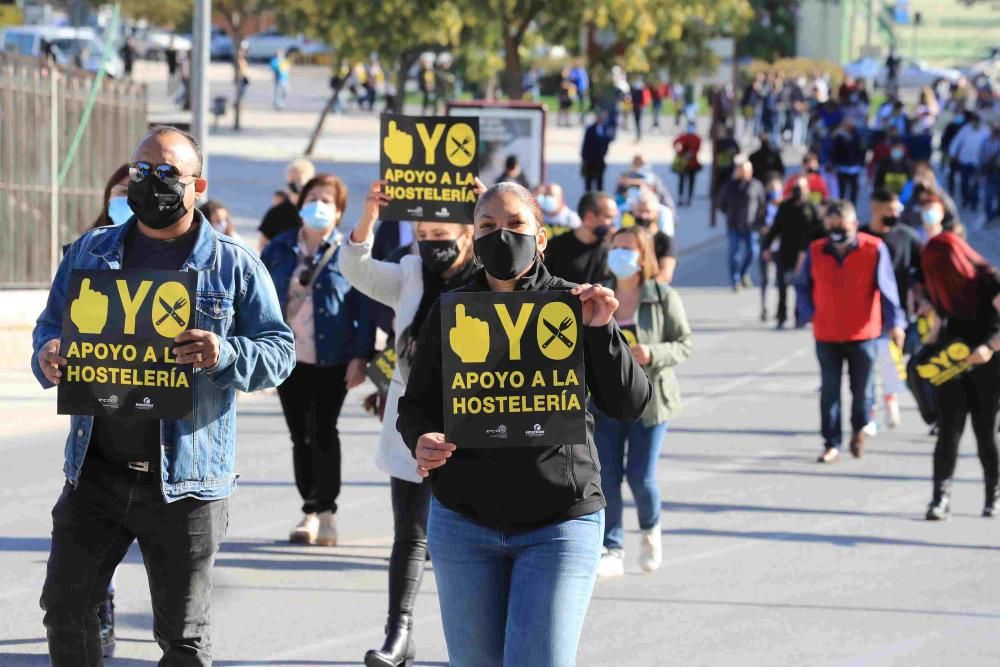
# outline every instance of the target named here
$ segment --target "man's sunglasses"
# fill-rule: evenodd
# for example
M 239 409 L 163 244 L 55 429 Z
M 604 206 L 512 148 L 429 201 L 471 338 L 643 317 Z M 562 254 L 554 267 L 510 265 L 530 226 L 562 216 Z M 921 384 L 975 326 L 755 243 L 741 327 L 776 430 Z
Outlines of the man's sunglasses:
M 190 184 L 193 180 L 187 182 L 181 181 L 182 177 L 179 171 L 175 166 L 168 164 L 162 164 L 154 165 L 144 162 L 136 162 L 129 166 L 129 175 L 132 182 L 140 183 L 151 175 L 155 175 L 158 180 L 169 186 L 174 186 L 179 183 L 186 186 Z

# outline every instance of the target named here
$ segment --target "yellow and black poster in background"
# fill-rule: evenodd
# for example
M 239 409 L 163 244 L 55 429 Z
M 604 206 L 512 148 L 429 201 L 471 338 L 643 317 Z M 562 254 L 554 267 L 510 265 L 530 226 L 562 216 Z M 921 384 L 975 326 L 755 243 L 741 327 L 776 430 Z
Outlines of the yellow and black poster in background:
M 375 385 L 379 393 L 387 394 L 396 367 L 397 357 L 395 350 L 392 347 L 388 347 L 373 358 L 369 363 L 366 370 L 367 375 Z
M 71 273 L 64 314 L 60 354 L 68 360 L 58 387 L 58 414 L 93 415 L 115 418 L 190 419 L 193 405 L 192 367 L 176 365 L 173 354 L 174 338 L 191 327 L 195 314 L 196 272 L 138 270 L 76 270 Z
M 478 173 L 478 155 L 479 127 L 478 118 L 424 117 L 383 114 L 381 118 L 380 159 L 381 178 L 387 181 L 386 192 L 394 201 L 381 209 L 381 218 L 389 220 L 430 221 L 472 223 L 476 197 L 474 180 Z
M 446 439 L 461 448 L 495 448 L 586 444 L 585 402 L 586 398 L 580 299 L 563 290 L 534 292 L 451 292 L 441 296 L 442 322 L 442 366 L 444 390 L 444 425 Z

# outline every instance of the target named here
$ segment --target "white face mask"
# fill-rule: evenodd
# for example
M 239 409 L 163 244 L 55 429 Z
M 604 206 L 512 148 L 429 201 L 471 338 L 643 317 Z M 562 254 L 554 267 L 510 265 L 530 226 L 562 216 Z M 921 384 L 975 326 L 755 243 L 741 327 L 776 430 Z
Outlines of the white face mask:
M 226 229 L 228 225 L 228 220 L 222 220 L 216 221 L 211 223 L 214 229 L 221 233 L 225 233 Z

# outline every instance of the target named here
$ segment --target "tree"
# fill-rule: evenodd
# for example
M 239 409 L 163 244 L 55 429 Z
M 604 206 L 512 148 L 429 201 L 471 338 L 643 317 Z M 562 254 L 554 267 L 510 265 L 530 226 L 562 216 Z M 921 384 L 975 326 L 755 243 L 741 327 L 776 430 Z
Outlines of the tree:
M 272 7 L 274 3 L 269 0 L 214 0 L 213 5 L 214 15 L 221 23 L 232 43 L 232 53 L 234 92 L 233 104 L 234 114 L 234 122 L 233 129 L 238 132 L 241 128 L 242 88 L 239 52 L 247 30 L 247 20 L 256 18 L 262 13 Z
M 353 62 L 364 60 L 376 52 L 388 78 L 394 80 L 397 92 L 394 112 L 402 111 L 409 72 L 423 53 L 448 51 L 457 47 L 463 24 L 463 7 L 453 0 L 381 0 L 378 4 L 359 0 L 288 0 L 281 3 L 284 21 L 312 36 L 331 44 L 337 62 L 343 59 Z M 340 89 L 333 91 L 331 98 L 320 117 L 307 154 L 311 149 L 326 117 L 336 103 Z
M 558 12 L 562 3 L 548 3 L 543 0 L 488 0 L 487 5 L 490 16 L 494 17 L 501 36 L 505 66 L 504 91 L 512 100 L 520 99 L 523 92 L 523 68 L 520 50 L 528 30 L 547 8 L 550 13 Z

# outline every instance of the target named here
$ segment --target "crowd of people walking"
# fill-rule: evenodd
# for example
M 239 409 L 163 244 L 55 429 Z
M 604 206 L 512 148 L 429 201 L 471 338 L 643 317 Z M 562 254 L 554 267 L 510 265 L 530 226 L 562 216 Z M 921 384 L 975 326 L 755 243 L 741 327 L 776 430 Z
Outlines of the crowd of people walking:
M 417 596 L 428 559 L 433 564 L 449 656 L 453 664 L 573 665 L 595 580 L 625 575 L 623 482 L 632 490 L 640 531 L 638 568 L 653 573 L 663 563 L 660 485 L 656 468 L 672 422 L 681 414 L 683 374 L 674 371 L 698 350 L 680 290 L 672 286 L 678 262 L 677 231 L 683 225 L 710 224 L 691 217 L 698 173 L 708 166 L 707 208 L 725 220 L 726 261 L 719 273 L 735 292 L 759 288 L 761 320 L 779 328 L 811 326 L 819 368 L 821 465 L 840 461 L 843 442 L 841 383 L 846 364 L 851 397 L 848 448 L 859 459 L 876 432 L 879 387 L 890 428 L 900 425 L 901 367 L 929 382 L 919 366 L 947 345 L 965 345 L 964 371 L 932 391 L 935 436 L 929 521 L 949 518 L 959 439 L 970 417 L 985 477 L 984 517 L 994 516 L 1000 479 L 996 439 L 1000 384 L 1000 277 L 964 237 L 1000 215 L 1000 124 L 985 121 L 986 108 L 960 85 L 927 87 L 911 110 L 895 96 L 873 110 L 865 83 L 846 79 L 835 92 L 826 77 L 755 76 L 740 96 L 727 87 L 708 92 L 711 131 L 699 133 L 699 101 L 692 86 L 648 82 L 612 72 L 617 95 L 597 102 L 585 68 L 561 72 L 559 125 L 578 112 L 583 129 L 579 163 L 585 193 L 572 205 L 561 182 L 527 183 L 515 157 L 498 183 L 477 183 L 473 225 L 379 219 L 390 199 L 379 179 L 364 194 L 363 213 L 348 234 L 341 231 L 351 193 L 341 178 L 302 159 L 290 163 L 260 224 L 256 250 L 239 240 L 225 202 L 200 200 L 208 188 L 197 141 L 174 127 L 154 127 L 109 180 L 94 228 L 68 248 L 34 333 L 33 371 L 45 387 L 61 382 L 60 326 L 70 270 L 199 266 L 198 287 L 217 312 L 177 340 L 177 361 L 195 367 L 195 421 L 185 427 L 121 424 L 104 417 L 73 417 L 67 452 L 67 484 L 53 511 L 54 531 L 42 602 L 53 665 L 98 665 L 114 644 L 113 573 L 134 538 L 144 551 L 156 615 L 154 633 L 170 664 L 210 664 L 208 617 L 211 564 L 229 521 L 227 499 L 235 481 L 235 392 L 276 388 L 288 431 L 295 485 L 302 502 L 287 538 L 291 544 L 337 546 L 342 450 L 338 421 L 349 391 L 362 385 L 380 339 L 398 360 L 387 386 L 364 401 L 382 422 L 375 462 L 390 479 L 386 506 L 394 519 L 382 645 L 363 656 L 368 667 L 411 664 L 416 654 Z M 565 291 L 581 302 L 586 378 L 586 441 L 574 445 L 465 451 L 444 438 L 440 297 L 444 292 L 534 292 Z M 615 183 L 605 182 L 609 150 L 631 123 L 638 143 L 646 131 L 666 131 L 659 115 L 669 100 L 678 110 L 668 163 L 677 188 L 657 174 L 648 151 L 638 150 Z M 392 93 L 376 61 L 359 68 L 344 62 L 333 85 L 350 91 L 361 109 Z M 455 86 L 447 61 L 422 63 L 418 81 L 423 111 L 434 114 Z M 285 106 L 289 70 L 280 53 L 273 64 L 275 109 Z M 214 463 L 203 471 L 179 453 L 192 448 Z M 525 92 L 538 95 L 539 72 L 526 73 Z M 141 511 L 123 514 L 121 506 L 138 498 Z M 790 146 L 803 159 L 789 169 Z M 936 323 L 921 336 L 917 319 Z

